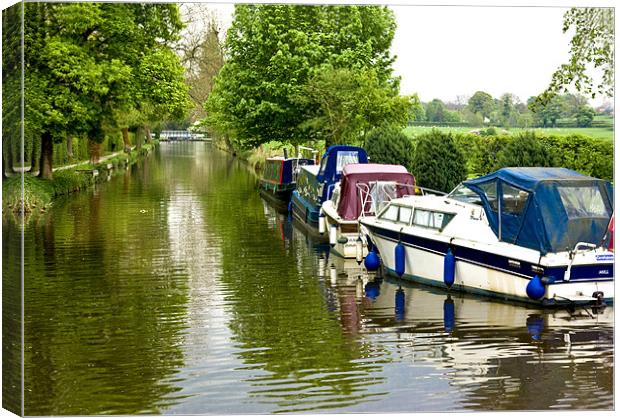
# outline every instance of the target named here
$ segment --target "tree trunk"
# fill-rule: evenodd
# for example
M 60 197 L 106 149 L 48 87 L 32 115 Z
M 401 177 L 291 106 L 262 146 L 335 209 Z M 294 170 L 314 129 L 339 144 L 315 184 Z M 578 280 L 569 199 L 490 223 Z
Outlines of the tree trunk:
M 96 142 L 96 141 L 89 138 L 88 141 L 88 146 L 91 164 L 97 164 L 99 161 L 101 154 L 101 143 Z
M 135 129 L 135 138 L 136 148 L 139 149 L 142 147 L 144 133 L 142 127 L 139 127 Z
M 67 154 L 69 158 L 73 158 L 73 139 L 72 137 L 68 137 L 67 140 Z
M 12 141 L 8 141 L 6 148 L 7 150 L 7 158 L 5 171 L 12 174 L 15 173 L 14 166 L 14 162 L 13 145 Z
M 28 172 L 33 173 L 37 171 L 37 145 L 38 145 L 37 141 L 33 141 L 32 146 L 30 158 L 30 168 Z
M 124 151 L 126 152 L 130 152 L 131 148 L 131 145 L 129 139 L 128 129 L 129 128 L 125 127 L 121 129 L 124 146 Z
M 150 129 L 146 124 L 144 127 L 145 135 L 147 144 L 148 143 L 152 142 L 152 138 Z
M 50 132 L 44 132 L 41 137 L 41 153 L 39 165 L 39 177 L 42 178 L 51 180 L 53 176 L 53 170 L 52 172 L 53 162 L 53 145 L 52 136 Z

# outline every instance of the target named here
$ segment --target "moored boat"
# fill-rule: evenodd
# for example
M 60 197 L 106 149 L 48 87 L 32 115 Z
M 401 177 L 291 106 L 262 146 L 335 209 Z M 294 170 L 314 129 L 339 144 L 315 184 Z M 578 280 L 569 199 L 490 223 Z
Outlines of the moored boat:
M 285 155 L 284 157 L 274 157 L 266 159 L 264 170 L 259 182 L 259 188 L 262 195 L 266 198 L 274 203 L 284 205 L 288 204 L 292 192 L 296 187 L 296 183 L 297 175 L 301 166 L 310 165 L 314 164 L 313 159 L 301 158 L 289 158 Z
M 613 192 L 610 183 L 563 168 L 505 168 L 481 178 L 465 181 L 447 196 L 410 196 L 392 200 L 377 216 L 362 218 L 360 222 L 381 255 L 383 265 L 391 274 L 427 284 L 546 305 L 602 303 L 612 301 L 614 296 L 613 267 L 614 255 L 608 244 L 608 227 L 613 211 Z
M 372 216 L 391 200 L 414 192 L 415 178 L 405 167 L 399 165 L 377 164 L 349 164 L 344 167 L 341 181 L 335 185 L 331 198 L 323 202 L 319 219 L 319 231 L 325 230 L 329 235 L 330 242 L 333 251 L 345 258 L 362 258 L 366 256 L 367 248 L 364 236 L 360 234 L 358 220 L 359 216 Z
M 297 179 L 297 186 L 291 196 L 291 209 L 294 216 L 308 226 L 314 228 L 318 226 L 319 211 L 323 202 L 331 197 L 335 184 L 341 179 L 343 168 L 348 164 L 358 163 L 363 164 L 368 162 L 366 151 L 359 147 L 343 145 L 335 145 L 329 147 L 322 157 L 319 165 L 311 165 L 301 166 Z

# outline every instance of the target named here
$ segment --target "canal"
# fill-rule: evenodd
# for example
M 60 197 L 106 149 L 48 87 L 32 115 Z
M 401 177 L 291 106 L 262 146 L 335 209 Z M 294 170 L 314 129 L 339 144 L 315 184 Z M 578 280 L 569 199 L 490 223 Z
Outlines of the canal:
M 256 189 L 256 178 L 245 165 L 205 143 L 162 143 L 146 160 L 93 189 L 55 202 L 51 211 L 25 228 L 25 411 L 26 415 L 89 414 L 212 414 L 463 411 L 486 410 L 613 409 L 613 306 L 597 313 L 590 310 L 546 310 L 446 292 L 388 278 L 367 277 L 354 261 L 344 261 L 262 200 Z M 3 223 L 4 260 L 19 243 L 19 233 L 14 223 Z M 3 279 L 5 291 L 18 288 L 15 263 L 4 263 Z M 6 340 L 18 332 L 5 326 L 5 360 L 16 362 L 19 356 L 10 354 Z

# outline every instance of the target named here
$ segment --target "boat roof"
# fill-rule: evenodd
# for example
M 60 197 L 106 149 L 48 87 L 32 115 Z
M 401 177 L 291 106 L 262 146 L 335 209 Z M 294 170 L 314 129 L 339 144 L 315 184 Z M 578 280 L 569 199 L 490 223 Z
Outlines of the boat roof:
M 353 174 L 369 174 L 390 173 L 401 174 L 408 173 L 407 169 L 403 166 L 399 165 L 381 164 L 377 164 L 370 163 L 366 164 L 349 164 L 344 167 L 343 171 L 343 175 L 345 176 Z
M 500 169 L 495 172 L 479 178 L 465 181 L 464 185 L 477 185 L 498 178 L 506 182 L 530 191 L 535 189 L 538 184 L 551 181 L 556 182 L 593 181 L 598 181 L 596 179 L 566 168 L 550 167 L 510 167 Z
M 601 243 L 614 209 L 613 202 L 613 189 L 609 182 L 584 175 L 566 168 L 523 167 L 519 168 L 505 168 L 479 178 L 462 183 L 478 195 L 491 227 L 500 240 L 536 250 L 543 254 L 568 250 L 572 250 L 579 242 L 585 242 L 597 245 Z

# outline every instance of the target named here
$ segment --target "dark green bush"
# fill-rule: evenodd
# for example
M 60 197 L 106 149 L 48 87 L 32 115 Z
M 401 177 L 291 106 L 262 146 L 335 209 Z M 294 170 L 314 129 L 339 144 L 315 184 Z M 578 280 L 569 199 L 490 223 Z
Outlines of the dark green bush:
M 492 171 L 505 167 L 552 167 L 558 165 L 554 156 L 550 149 L 543 142 L 538 139 L 533 131 L 530 131 L 519 134 L 506 144 L 497 154 L 497 160 L 495 166 Z
M 424 187 L 441 191 L 448 192 L 451 190 L 467 177 L 467 171 L 465 159 L 462 153 L 457 146 L 454 139 L 450 133 L 445 133 L 434 129 L 430 132 L 419 136 L 414 139 L 415 151 L 411 166 L 411 171 L 416 178 L 417 184 Z
M 548 136 L 540 137 L 540 141 L 546 146 L 555 157 L 557 166 L 566 167 L 591 176 L 608 180 L 613 180 L 613 142 L 608 140 L 598 139 L 578 135 L 562 136 Z
M 413 153 L 413 145 L 410 139 L 403 133 L 401 128 L 396 126 L 384 126 L 371 131 L 366 139 L 365 147 L 372 163 L 395 164 L 403 165 L 409 169 Z

